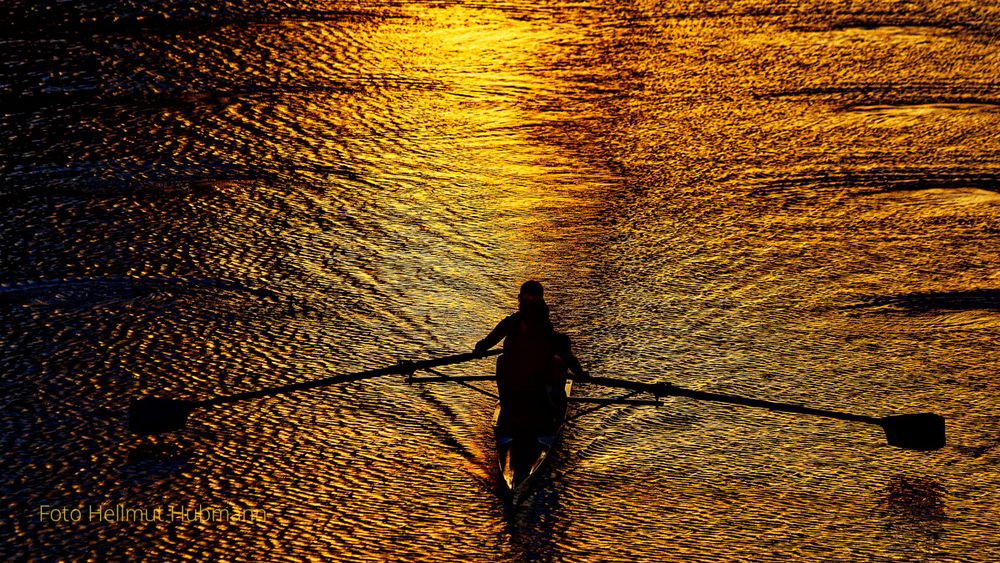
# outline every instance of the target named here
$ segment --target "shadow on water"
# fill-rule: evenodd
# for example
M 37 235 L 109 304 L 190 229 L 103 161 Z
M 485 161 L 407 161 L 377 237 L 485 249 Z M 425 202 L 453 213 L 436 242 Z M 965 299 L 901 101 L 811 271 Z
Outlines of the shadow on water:
M 550 561 L 556 559 L 558 554 L 555 539 L 557 533 L 556 524 L 560 510 L 560 492 L 561 484 L 552 477 L 551 466 L 549 471 L 545 471 L 534 484 L 526 496 L 517 503 L 504 503 L 505 532 L 509 537 L 511 547 L 518 561 Z M 550 459 L 549 463 L 559 463 L 559 459 Z
M 158 293 L 208 291 L 231 291 L 251 294 L 262 297 L 270 297 L 274 294 L 268 290 L 252 288 L 240 282 L 220 279 L 197 279 L 185 278 L 108 276 L 82 278 L 18 282 L 7 284 L 0 284 L 0 305 L 22 305 L 40 300 L 62 303 L 88 303 L 95 300 L 112 299 L 128 299 L 153 295 Z
M 993 175 L 968 175 L 952 178 L 902 178 L 891 182 L 879 191 L 886 192 L 895 192 L 916 191 L 932 189 L 976 189 L 1000 193 L 1000 177 Z
M 948 519 L 946 501 L 947 491 L 936 479 L 920 476 L 898 475 L 890 479 L 883 494 L 880 499 L 878 509 L 882 516 L 884 529 L 898 543 L 901 550 L 913 554 L 935 550 L 935 545 L 941 538 L 944 533 L 943 524 Z
M 140 440 L 128 450 L 126 461 L 127 465 L 138 470 L 148 472 L 172 472 L 178 470 L 190 463 L 192 455 L 183 445 L 173 439 L 165 439 L 146 438 Z
M 153 201 L 166 198 L 182 198 L 217 194 L 219 185 L 225 182 L 236 181 L 244 179 L 236 176 L 229 178 L 203 178 L 165 182 L 154 182 L 123 179 L 119 181 L 107 178 L 80 179 L 80 170 L 75 170 L 72 181 L 63 182 L 51 179 L 42 181 L 29 174 L 4 186 L 4 190 L 0 195 L 0 208 L 11 208 L 41 203 L 53 203 L 73 199 L 92 203 L 96 200 L 129 198 Z M 21 187 L 17 186 L 19 180 L 24 180 Z M 0 97 L 0 105 L 4 101 Z
M 146 36 L 151 34 L 164 35 L 209 31 L 235 25 L 281 25 L 288 22 L 382 21 L 386 19 L 405 17 L 392 9 L 372 10 L 344 9 L 300 9 L 286 8 L 278 10 L 254 7 L 214 6 L 210 3 L 189 5 L 182 4 L 180 9 L 171 8 L 170 3 L 151 2 L 146 5 L 138 4 L 129 12 L 111 10 L 102 5 L 89 6 L 72 3 L 65 5 L 43 5 L 27 2 L 15 2 L 8 19 L 0 25 L 0 34 L 5 37 L 25 37 L 41 29 L 49 33 L 55 32 L 60 38 L 71 37 L 91 38 L 96 35 Z
M 936 480 L 926 477 L 896 476 L 889 481 L 885 495 L 882 501 L 886 510 L 892 514 L 911 521 L 934 520 L 944 518 L 946 514 L 946 489 Z
M 936 292 L 919 292 L 868 298 L 864 303 L 845 307 L 845 309 L 885 309 L 891 311 L 900 311 L 912 313 L 925 313 L 939 311 L 973 311 L 977 310 L 994 311 L 1000 311 L 1000 289 L 979 289 L 977 290 L 967 290 Z
M 752 193 L 757 196 L 764 196 L 791 191 L 820 187 L 835 190 L 857 190 L 858 195 L 867 196 L 884 193 L 911 192 L 926 190 L 950 190 L 975 189 L 1000 193 L 1000 176 L 986 172 L 944 173 L 939 172 L 931 174 L 921 170 L 884 170 L 844 173 L 823 172 L 816 174 L 792 175 L 781 178 L 765 178 L 761 186 L 756 187 Z

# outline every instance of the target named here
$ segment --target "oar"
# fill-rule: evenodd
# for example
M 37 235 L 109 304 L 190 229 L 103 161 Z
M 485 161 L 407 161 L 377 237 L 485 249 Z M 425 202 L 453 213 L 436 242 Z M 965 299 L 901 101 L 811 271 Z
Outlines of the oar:
M 878 425 L 884 430 L 888 444 L 898 447 L 923 451 L 939 449 L 945 445 L 945 421 L 942 416 L 932 413 L 910 414 L 876 417 L 812 408 L 794 404 L 781 403 L 738 396 L 685 389 L 666 383 L 643 383 L 604 377 L 593 377 L 581 382 L 648 392 L 658 397 L 667 396 L 681 396 L 696 399 L 735 404 L 784 412 L 819 416 Z
M 394 374 L 411 374 L 416 371 L 441 366 L 461 363 L 502 353 L 500 349 L 479 353 L 466 353 L 419 361 L 407 361 L 391 366 L 296 383 L 281 386 L 217 397 L 198 401 L 149 397 L 133 400 L 130 407 L 128 426 L 131 431 L 137 434 L 146 435 L 177 430 L 183 427 L 187 418 L 195 408 L 208 407 L 241 401 L 284 394 L 336 384 L 356 381 Z

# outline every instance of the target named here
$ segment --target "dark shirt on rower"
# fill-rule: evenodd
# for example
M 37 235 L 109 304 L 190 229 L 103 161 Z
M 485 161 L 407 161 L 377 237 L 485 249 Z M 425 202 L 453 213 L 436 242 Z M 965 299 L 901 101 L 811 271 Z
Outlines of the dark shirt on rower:
M 510 356 L 520 368 L 532 372 L 552 365 L 553 358 L 561 362 L 563 368 L 568 370 L 581 379 L 588 376 L 572 352 L 570 338 L 564 334 L 555 331 L 551 323 L 546 321 L 535 328 L 522 321 L 522 313 L 515 312 L 499 322 L 493 330 L 475 346 L 475 352 L 480 353 L 484 352 L 504 340 L 504 354 Z

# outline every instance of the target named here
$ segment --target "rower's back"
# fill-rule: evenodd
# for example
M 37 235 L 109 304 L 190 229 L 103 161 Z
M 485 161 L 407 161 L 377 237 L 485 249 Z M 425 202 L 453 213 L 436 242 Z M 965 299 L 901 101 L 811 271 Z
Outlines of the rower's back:
M 500 426 L 513 434 L 532 435 L 544 435 L 554 430 L 557 398 L 552 396 L 552 390 L 561 381 L 565 382 L 565 369 L 558 356 L 558 336 L 548 321 L 547 308 L 542 302 L 536 311 L 520 311 L 511 316 L 509 330 L 504 342 L 504 353 L 497 360 L 497 384 L 501 405 Z

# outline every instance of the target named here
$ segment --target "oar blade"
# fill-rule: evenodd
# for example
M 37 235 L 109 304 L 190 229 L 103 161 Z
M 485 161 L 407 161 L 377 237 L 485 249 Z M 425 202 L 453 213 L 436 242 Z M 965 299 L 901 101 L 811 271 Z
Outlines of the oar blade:
M 141 435 L 150 435 L 177 430 L 183 427 L 188 416 L 197 404 L 192 401 L 179 400 L 149 397 L 132 400 L 130 408 L 128 427 L 133 433 Z
M 882 418 L 878 421 L 884 430 L 889 444 L 893 446 L 909 449 L 923 451 L 935 450 L 944 446 L 946 442 L 945 429 L 945 420 L 942 416 L 932 413 L 921 413 L 919 414 L 912 414 L 888 416 Z

